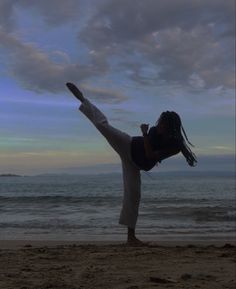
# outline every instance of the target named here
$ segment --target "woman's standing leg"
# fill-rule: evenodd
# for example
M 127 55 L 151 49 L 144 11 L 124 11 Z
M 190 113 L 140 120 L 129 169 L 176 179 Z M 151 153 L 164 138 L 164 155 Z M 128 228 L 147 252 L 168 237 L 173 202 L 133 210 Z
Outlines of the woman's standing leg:
M 135 236 L 135 229 L 137 221 L 140 201 L 141 195 L 141 181 L 140 170 L 135 166 L 133 164 L 129 159 L 122 159 L 122 165 L 123 179 L 124 191 L 123 204 L 120 216 L 119 223 L 128 227 L 128 243 L 133 243 L 138 244 L 142 243 Z

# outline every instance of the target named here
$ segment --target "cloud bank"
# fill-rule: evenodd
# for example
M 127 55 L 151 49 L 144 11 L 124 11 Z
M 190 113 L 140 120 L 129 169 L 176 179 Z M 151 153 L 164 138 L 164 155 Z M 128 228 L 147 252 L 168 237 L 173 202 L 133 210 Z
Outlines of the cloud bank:
M 128 1 L 123 0 L 119 1 L 114 0 L 109 2 L 92 17 L 80 35 L 90 48 L 97 53 L 102 54 L 107 58 L 112 56 L 123 58 L 129 62 L 122 62 L 123 66 L 132 71 L 132 79 L 143 84 L 146 76 L 142 71 L 143 66 L 154 65 L 155 71 L 150 79 L 155 83 L 160 80 L 185 84 L 191 84 L 195 79 L 195 85 L 213 87 L 222 85 L 228 87 L 234 87 L 234 66 L 233 62 L 234 56 L 234 1 L 206 0 L 208 1 L 199 0 L 195 1 L 183 0 L 172 1 L 168 0 L 155 1 L 151 0 L 144 1 L 140 0 Z M 148 86 L 152 82 L 147 82 Z
M 96 7 L 86 20 L 82 21 L 83 12 L 85 1 L 67 0 L 35 1 L 31 0 L 1 0 L 0 5 L 0 50 L 6 57 L 7 73 L 11 73 L 17 81 L 26 88 L 40 93 L 45 92 L 57 93 L 65 90 L 64 83 L 69 80 L 79 83 L 114 72 L 123 73 L 127 79 L 141 85 L 174 84 L 203 89 L 222 87 L 229 89 L 234 88 L 234 1 L 210 0 L 162 0 L 158 1 L 152 0 L 139 0 L 127 1 L 123 0 L 95 1 L 86 2 Z M 59 49 L 50 53 L 63 53 L 67 61 L 59 63 L 54 60 L 49 53 L 38 47 L 36 43 L 30 43 L 20 37 L 17 32 L 16 12 L 20 9 L 27 13 L 34 11 L 43 22 L 48 29 L 59 28 L 73 22 L 78 28 L 77 38 L 78 45 L 82 43 L 86 48 L 88 60 L 80 59 L 73 64 L 70 56 Z M 119 101 L 126 98 L 115 95 L 115 99 Z

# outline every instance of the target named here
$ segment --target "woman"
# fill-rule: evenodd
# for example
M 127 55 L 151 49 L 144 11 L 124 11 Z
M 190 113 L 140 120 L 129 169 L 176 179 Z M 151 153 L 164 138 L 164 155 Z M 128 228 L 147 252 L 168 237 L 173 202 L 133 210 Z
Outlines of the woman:
M 135 228 L 137 220 L 140 200 L 140 189 L 141 185 L 140 170 L 148 171 L 163 160 L 181 152 L 190 166 L 194 166 L 197 161 L 195 156 L 187 145 L 185 139 L 189 142 L 181 123 L 181 120 L 177 113 L 167 111 L 162 113 L 155 126 L 149 128 L 149 124 L 142 124 L 140 127 L 143 136 L 133 137 L 111 126 L 103 113 L 85 98 L 79 89 L 73 83 L 66 83 L 68 89 L 73 93 L 75 97 L 81 101 L 80 111 L 89 119 L 107 140 L 112 147 L 120 156 L 122 164 L 124 191 L 123 204 L 120 216 L 119 223 L 128 227 L 128 233 L 127 242 L 130 244 L 138 244 L 143 243 L 135 237 Z M 182 135 L 181 130 L 183 131 L 185 138 Z

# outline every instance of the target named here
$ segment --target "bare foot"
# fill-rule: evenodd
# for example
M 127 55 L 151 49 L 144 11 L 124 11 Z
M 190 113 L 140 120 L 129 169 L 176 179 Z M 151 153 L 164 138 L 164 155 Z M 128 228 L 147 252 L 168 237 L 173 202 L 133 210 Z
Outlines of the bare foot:
M 81 91 L 72 83 L 66 83 L 67 88 L 71 91 L 76 98 L 82 102 L 85 100 L 85 99 Z
M 145 246 L 145 243 L 135 237 L 129 237 L 127 241 L 127 244 L 131 246 Z

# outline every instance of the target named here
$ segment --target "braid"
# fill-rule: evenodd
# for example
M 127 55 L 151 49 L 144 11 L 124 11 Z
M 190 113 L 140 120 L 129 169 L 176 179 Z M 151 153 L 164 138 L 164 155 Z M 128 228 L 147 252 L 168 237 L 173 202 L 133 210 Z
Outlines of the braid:
M 185 138 L 189 144 L 193 147 L 195 146 L 188 140 L 188 139 L 185 131 L 182 125 L 181 124 L 181 129 L 184 134 Z

